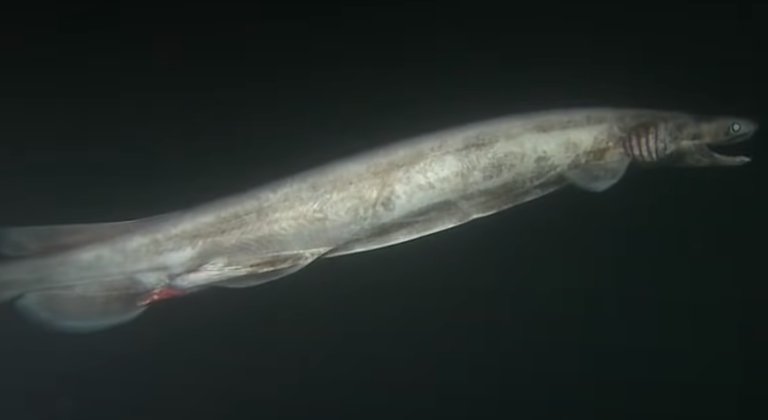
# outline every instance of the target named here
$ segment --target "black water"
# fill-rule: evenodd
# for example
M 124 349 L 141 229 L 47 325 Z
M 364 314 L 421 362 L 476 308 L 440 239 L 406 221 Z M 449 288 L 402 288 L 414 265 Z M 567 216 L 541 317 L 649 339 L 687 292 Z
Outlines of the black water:
M 212 291 L 159 305 L 131 324 L 101 334 L 77 336 L 48 333 L 28 324 L 6 306 L 0 308 L 0 418 L 7 420 L 47 419 L 498 418 L 750 418 L 760 396 L 763 301 L 765 217 L 765 135 L 760 132 L 751 145 L 754 163 L 742 168 L 632 170 L 617 186 L 600 195 L 569 189 L 521 207 L 422 240 L 363 255 L 322 262 L 282 281 L 253 289 Z M 225 13 L 202 7 L 136 10 L 75 7 L 4 14 L 0 34 L 0 225 L 109 221 L 153 215 L 229 194 L 378 144 L 448 126 L 509 113 L 567 106 L 636 106 L 744 116 L 765 121 L 765 77 L 760 69 L 766 48 L 757 35 L 766 23 L 766 7 L 754 5 L 692 5 L 678 9 L 641 4 L 604 8 L 548 4 L 534 12 L 514 5 L 495 9 L 468 4 L 461 8 L 425 3 L 382 8 L 324 2 L 315 6 L 251 7 Z

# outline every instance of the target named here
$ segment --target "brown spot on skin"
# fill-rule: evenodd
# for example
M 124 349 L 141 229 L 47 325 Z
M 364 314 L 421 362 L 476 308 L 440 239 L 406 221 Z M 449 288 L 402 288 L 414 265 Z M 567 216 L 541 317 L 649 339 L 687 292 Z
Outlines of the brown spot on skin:
M 562 185 L 564 182 L 561 177 L 553 176 L 556 172 L 556 168 L 541 167 L 538 175 L 529 179 L 522 179 L 514 180 L 490 189 L 475 191 L 463 198 L 467 207 L 472 209 L 473 215 L 484 214 L 491 212 L 497 212 L 507 208 L 527 201 Z
M 395 205 L 394 200 L 391 196 L 387 196 L 382 198 L 379 204 L 384 210 L 388 211 L 392 211 L 395 209 Z
M 579 117 L 574 117 L 564 121 L 563 120 L 555 121 L 547 121 L 537 124 L 531 128 L 534 132 L 543 133 L 548 133 L 554 131 L 565 130 L 573 128 L 605 123 L 609 117 L 586 115 Z
M 469 141 L 465 142 L 462 146 L 451 153 L 460 152 L 468 153 L 489 148 L 500 142 L 503 139 L 497 134 L 493 133 L 489 134 L 485 133 L 473 134 L 468 139 Z
M 506 170 L 507 164 L 502 161 L 491 164 L 487 164 L 482 170 L 482 177 L 483 181 L 489 181 L 503 176 Z
M 585 161 L 601 161 L 606 160 L 608 154 L 611 149 L 607 147 L 603 147 L 599 148 L 590 150 L 585 153 Z
M 451 226 L 463 223 L 471 217 L 463 208 L 452 201 L 442 201 L 405 215 L 398 219 L 362 233 L 356 238 L 336 248 L 330 252 L 329 256 L 343 255 L 350 252 L 357 252 L 362 249 L 374 249 L 413 239 L 432 229 L 437 229 L 446 224 Z M 439 217 L 434 216 L 439 213 Z

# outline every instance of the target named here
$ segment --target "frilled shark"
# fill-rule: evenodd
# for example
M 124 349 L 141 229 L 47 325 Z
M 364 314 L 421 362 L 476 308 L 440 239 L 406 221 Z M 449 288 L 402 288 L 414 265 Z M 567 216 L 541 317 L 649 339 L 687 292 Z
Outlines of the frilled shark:
M 0 251 L 5 257 L 0 265 L 0 301 L 12 302 L 21 313 L 47 327 L 70 332 L 88 332 L 106 329 L 132 320 L 156 302 L 216 286 L 235 288 L 255 286 L 292 274 L 321 258 L 336 257 L 395 245 L 454 227 L 535 199 L 571 184 L 594 193 L 606 190 L 622 178 L 630 164 L 646 165 L 659 164 L 702 167 L 743 165 L 749 161 L 748 157 L 718 154 L 714 149 L 743 141 L 756 133 L 757 123 L 746 118 L 639 109 L 588 108 L 532 112 L 473 123 L 391 143 L 234 195 L 190 208 L 141 219 L 108 223 L 14 227 L 0 229 Z

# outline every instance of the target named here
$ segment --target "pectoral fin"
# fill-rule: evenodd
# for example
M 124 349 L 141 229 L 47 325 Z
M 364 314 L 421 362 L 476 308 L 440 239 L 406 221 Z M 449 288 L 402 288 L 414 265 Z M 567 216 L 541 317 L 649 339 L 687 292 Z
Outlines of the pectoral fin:
M 138 303 L 148 290 L 139 283 L 132 280 L 123 281 L 106 282 L 96 285 L 90 284 L 25 293 L 15 301 L 16 308 L 26 317 L 32 321 L 52 329 L 68 332 L 87 333 L 110 328 L 134 319 L 147 308 Z
M 614 160 L 592 163 L 586 165 L 566 172 L 565 176 L 568 181 L 582 189 L 592 192 L 601 192 L 606 190 L 612 186 L 620 180 L 628 168 L 630 161 L 629 159 L 618 159 Z

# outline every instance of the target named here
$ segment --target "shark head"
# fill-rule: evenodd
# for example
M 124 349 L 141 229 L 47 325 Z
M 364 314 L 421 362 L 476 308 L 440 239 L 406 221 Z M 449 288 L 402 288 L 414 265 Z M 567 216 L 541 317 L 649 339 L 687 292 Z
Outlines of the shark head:
M 657 162 L 680 166 L 739 166 L 749 162 L 750 158 L 745 156 L 720 154 L 721 148 L 727 149 L 752 137 L 758 128 L 758 123 L 747 118 L 726 116 L 706 117 L 683 115 L 676 115 L 642 123 L 631 127 L 622 139 L 624 150 L 634 160 L 642 162 Z

